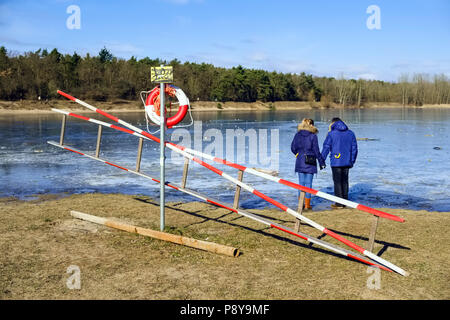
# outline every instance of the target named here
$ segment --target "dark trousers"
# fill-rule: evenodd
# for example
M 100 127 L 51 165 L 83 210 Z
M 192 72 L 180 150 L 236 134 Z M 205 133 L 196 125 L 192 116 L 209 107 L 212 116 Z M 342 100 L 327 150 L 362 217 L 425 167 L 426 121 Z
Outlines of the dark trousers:
M 349 175 L 349 167 L 332 167 L 332 171 L 334 186 L 334 192 L 335 196 L 346 199 L 348 199 L 349 185 L 348 181 Z

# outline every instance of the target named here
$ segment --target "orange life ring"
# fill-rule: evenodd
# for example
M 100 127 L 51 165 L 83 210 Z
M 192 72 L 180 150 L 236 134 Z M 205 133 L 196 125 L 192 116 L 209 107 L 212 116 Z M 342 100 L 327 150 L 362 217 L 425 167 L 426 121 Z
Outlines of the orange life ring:
M 189 107 L 189 100 L 181 89 L 173 85 L 165 85 L 165 93 L 172 97 L 177 97 L 179 103 L 179 107 L 178 111 L 175 115 L 171 117 L 166 119 L 166 126 L 170 128 L 182 121 L 186 115 Z M 149 116 L 152 121 L 159 125 L 160 123 L 160 87 L 156 86 L 148 95 L 145 104 L 145 108 L 146 112 Z

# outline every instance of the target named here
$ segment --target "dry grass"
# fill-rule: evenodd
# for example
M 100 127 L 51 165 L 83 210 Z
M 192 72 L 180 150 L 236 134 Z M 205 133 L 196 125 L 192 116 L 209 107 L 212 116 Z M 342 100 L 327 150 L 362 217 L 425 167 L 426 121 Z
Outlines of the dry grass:
M 381 219 L 374 252 L 410 272 L 409 278 L 382 271 L 380 290 L 367 289 L 368 269 L 366 265 L 336 255 L 300 240 L 220 208 L 197 202 L 169 204 L 166 213 L 167 231 L 200 239 L 238 247 L 243 253 L 239 258 L 232 258 L 148 238 L 73 219 L 69 213 L 71 209 L 101 216 L 118 218 L 136 225 L 159 229 L 159 207 L 155 201 L 141 196 L 87 194 L 58 198 L 51 196 L 36 201 L 24 202 L 9 198 L 0 199 L 0 299 L 449 299 L 449 236 L 446 231 L 450 225 L 450 213 L 401 210 L 388 210 L 407 219 L 403 224 Z M 372 220 L 368 214 L 347 210 L 314 212 L 305 215 L 361 245 L 365 245 Z M 81 271 L 81 290 L 69 290 L 65 284 L 68 277 L 66 270 L 71 265 L 78 265 Z M 292 228 L 294 221 L 290 216 L 275 210 L 253 210 L 258 214 L 272 217 L 278 222 Z M 313 236 L 322 236 L 315 230 L 302 224 L 302 231 Z M 338 243 L 328 236 L 322 240 Z

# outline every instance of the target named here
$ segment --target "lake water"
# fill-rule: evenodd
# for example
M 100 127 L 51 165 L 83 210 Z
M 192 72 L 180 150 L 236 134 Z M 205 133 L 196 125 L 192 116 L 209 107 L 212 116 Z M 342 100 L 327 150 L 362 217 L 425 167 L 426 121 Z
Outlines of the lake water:
M 299 182 L 294 170 L 295 157 L 291 154 L 290 145 L 298 122 L 305 117 L 314 119 L 319 130 L 318 139 L 321 147 L 326 135 L 330 119 L 336 116 L 341 117 L 360 139 L 370 138 L 358 141 L 359 153 L 355 167 L 350 170 L 350 200 L 377 208 L 385 207 L 437 211 L 450 211 L 450 109 L 398 109 L 318 110 L 247 112 L 201 112 L 192 114 L 197 126 L 185 129 L 169 130 L 168 137 L 180 141 L 178 134 L 190 135 L 191 140 L 185 139 L 180 143 L 193 148 L 211 150 L 212 142 L 207 140 L 208 133 L 223 134 L 223 149 L 216 154 L 235 161 L 244 156 L 243 165 L 264 168 L 273 167 L 279 171 L 279 176 L 290 181 Z M 0 197 L 13 196 L 23 199 L 32 199 L 33 195 L 51 193 L 87 193 L 91 192 L 137 194 L 145 195 L 159 199 L 159 185 L 140 177 L 47 144 L 48 140 L 59 141 L 61 118 L 60 114 L 10 115 L 2 114 L 0 118 Z M 131 169 L 135 167 L 138 141 L 136 137 L 104 127 L 101 154 L 102 158 Z M 233 201 L 235 185 L 197 164 L 190 165 L 187 187 L 209 195 L 229 203 Z M 97 131 L 97 125 L 73 118 L 68 118 L 65 141 L 67 145 L 94 154 Z M 297 191 L 293 189 L 245 173 L 243 181 L 295 210 L 297 204 Z M 145 141 L 141 170 L 155 178 L 159 178 L 159 144 Z M 172 182 L 180 183 L 183 161 L 167 150 L 167 164 L 166 179 Z M 329 193 L 334 193 L 331 172 L 328 159 L 326 168 L 314 177 L 313 188 Z M 227 129 L 231 132 L 257 133 L 257 147 L 254 141 L 241 147 L 236 141 L 234 149 L 226 149 L 226 143 L 234 144 L 226 137 Z M 241 207 L 246 208 L 273 207 L 263 200 L 243 190 L 241 194 Z M 146 124 L 142 113 L 116 113 L 119 117 L 144 129 Z M 166 197 L 167 201 L 195 201 L 192 197 L 168 188 Z M 314 196 L 312 202 L 314 209 L 325 209 L 331 203 Z M 222 165 L 213 165 L 237 177 L 237 171 Z M 254 150 L 271 162 L 253 159 Z M 99 120 L 110 121 L 99 115 L 93 115 Z M 234 159 L 229 158 L 231 150 L 236 155 Z M 269 151 L 263 152 L 265 141 Z

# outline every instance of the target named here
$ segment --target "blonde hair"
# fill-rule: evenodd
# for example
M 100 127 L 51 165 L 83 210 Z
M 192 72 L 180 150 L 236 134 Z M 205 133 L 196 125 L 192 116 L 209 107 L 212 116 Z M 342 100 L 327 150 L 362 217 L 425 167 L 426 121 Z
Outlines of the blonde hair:
M 310 132 L 316 133 L 318 132 L 317 128 L 314 126 L 314 122 L 312 119 L 308 118 L 303 118 L 302 122 L 299 124 L 298 125 L 297 129 L 298 131 L 303 130 L 312 131 Z
M 314 121 L 312 119 L 308 118 L 304 118 L 302 121 L 302 123 L 306 123 L 305 124 L 313 126 L 314 125 Z

